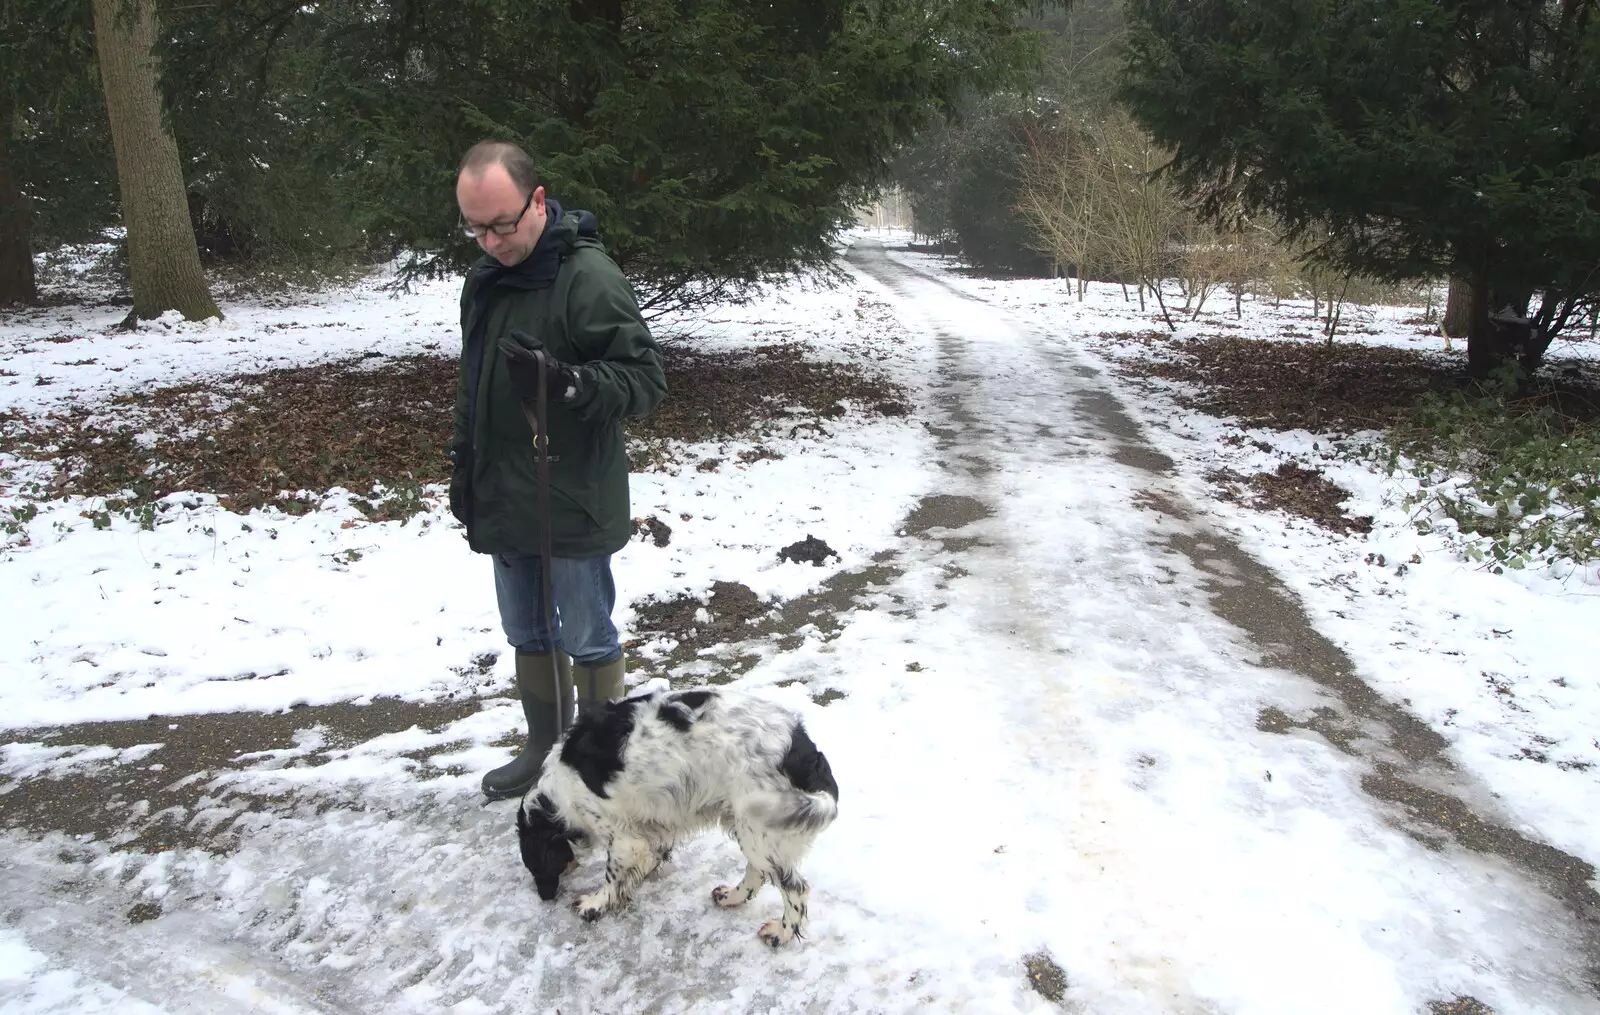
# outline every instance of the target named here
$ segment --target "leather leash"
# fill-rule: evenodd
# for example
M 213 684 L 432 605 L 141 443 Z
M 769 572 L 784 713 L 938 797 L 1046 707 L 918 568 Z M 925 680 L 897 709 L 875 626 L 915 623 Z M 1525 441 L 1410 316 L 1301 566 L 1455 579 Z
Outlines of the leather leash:
M 534 430 L 534 446 L 536 454 L 539 492 L 538 496 L 541 519 L 540 545 L 543 618 L 549 641 L 549 654 L 556 707 L 556 740 L 566 731 L 561 723 L 566 702 L 562 701 L 562 690 L 557 656 L 558 648 L 551 568 L 553 552 L 549 472 L 547 410 L 547 356 L 540 352 L 535 356 L 538 384 L 534 411 L 530 412 L 526 402 L 522 403 L 523 410 Z

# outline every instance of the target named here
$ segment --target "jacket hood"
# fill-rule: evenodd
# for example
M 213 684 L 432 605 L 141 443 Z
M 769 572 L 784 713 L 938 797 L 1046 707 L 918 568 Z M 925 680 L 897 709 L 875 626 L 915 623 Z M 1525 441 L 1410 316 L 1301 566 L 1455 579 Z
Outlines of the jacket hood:
M 539 289 L 553 283 L 562 260 L 580 246 L 591 246 L 603 250 L 595 214 L 586 210 L 565 211 L 558 201 L 548 198 L 546 226 L 534 248 L 523 261 L 509 267 L 503 265 L 493 257 L 485 254 L 469 270 L 469 279 L 476 284 L 507 284 L 518 288 Z
M 579 209 L 565 211 L 559 203 L 552 200 L 546 203 L 551 207 L 546 229 L 546 237 L 541 237 L 541 243 L 548 237 L 560 242 L 570 250 L 582 240 L 589 240 L 599 244 L 600 238 L 596 216 L 591 211 Z

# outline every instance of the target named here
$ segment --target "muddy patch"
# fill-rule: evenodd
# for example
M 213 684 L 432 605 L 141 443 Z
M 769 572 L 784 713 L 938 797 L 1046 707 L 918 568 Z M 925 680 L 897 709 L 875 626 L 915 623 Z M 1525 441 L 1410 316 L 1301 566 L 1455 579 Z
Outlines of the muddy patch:
M 1115 398 L 1106 392 L 1096 391 L 1078 394 L 1075 405 L 1095 422 L 1100 429 L 1116 437 L 1118 444 L 1111 457 L 1121 464 L 1155 474 L 1164 474 L 1172 471 L 1175 464 L 1172 459 L 1146 442 L 1138 425 Z
M 805 538 L 782 548 L 778 555 L 780 562 L 808 563 L 816 567 L 823 567 L 830 558 L 837 560 L 842 559 L 827 543 L 809 534 Z
M 941 529 L 958 530 L 993 515 L 992 509 L 978 499 L 964 496 L 939 494 L 924 497 L 906 518 L 901 530 L 903 534 L 922 536 L 937 528 Z
M 1337 710 L 1329 707 L 1319 707 L 1303 718 L 1296 718 L 1275 707 L 1270 706 L 1261 710 L 1257 718 L 1256 729 L 1276 734 L 1286 734 L 1293 730 L 1300 729 L 1318 734 L 1343 753 L 1355 756 L 1360 754 L 1355 745 L 1362 735 L 1360 728 Z
M 773 611 L 775 605 L 765 603 L 747 586 L 736 582 L 718 581 L 713 584 L 709 599 L 703 600 L 686 594 L 662 599 L 649 598 L 634 602 L 635 618 L 632 628 L 640 638 L 671 638 L 692 657 L 699 649 L 720 643 L 745 640 L 752 634 L 752 625 Z
M 271 713 L 213 713 L 16 730 L 7 734 L 7 745 L 38 745 L 64 753 L 55 771 L 20 779 L 0 775 L 0 826 L 38 832 L 58 831 L 82 839 L 110 840 L 116 849 L 154 852 L 188 846 L 223 853 L 233 847 L 236 820 L 250 811 L 285 803 L 268 797 L 232 791 L 224 784 L 229 774 L 257 768 L 315 766 L 326 762 L 326 754 L 415 726 L 433 732 L 480 709 L 476 698 L 422 704 L 382 698 L 368 705 L 338 704 Z M 316 750 L 304 750 L 307 737 L 316 738 Z M 291 757 L 275 757 L 268 752 L 290 752 Z
M 856 609 L 872 609 L 877 604 L 866 597 L 883 590 L 902 575 L 891 551 L 883 551 L 866 567 L 837 572 L 823 581 L 818 591 L 792 599 L 764 601 L 741 582 L 715 581 L 706 600 L 689 595 L 635 601 L 634 637 L 627 645 L 630 671 L 645 678 L 663 676 L 678 687 L 704 683 L 724 684 L 740 678 L 770 653 L 795 650 L 811 635 L 828 642 L 837 637 L 848 615 Z M 813 688 L 813 697 L 826 692 L 825 684 Z M 891 595 L 889 601 L 898 606 L 901 600 Z
M 1448 769 L 1447 741 L 1428 725 L 1376 693 L 1359 678 L 1349 657 L 1309 624 L 1297 599 L 1272 572 L 1233 544 L 1219 538 L 1174 534 L 1166 542 L 1208 576 L 1204 584 L 1215 614 L 1247 633 L 1261 651 L 1260 664 L 1292 670 L 1307 676 L 1334 694 L 1356 729 L 1369 722 L 1382 731 L 1384 745 L 1412 764 L 1432 763 Z
M 1189 508 L 1165 492 L 1147 489 L 1136 491 L 1132 497 L 1133 506 L 1142 511 L 1153 511 L 1159 516 L 1170 516 L 1179 520 L 1187 520 L 1190 516 Z
M 1590 919 L 1590 933 L 1600 942 L 1600 895 L 1591 884 L 1596 872 L 1593 865 L 1546 844 L 1529 839 L 1513 829 L 1483 819 L 1461 801 L 1448 795 L 1421 787 L 1403 778 L 1393 765 L 1379 763 L 1376 772 L 1363 776 L 1362 787 L 1371 797 L 1401 805 L 1409 818 L 1442 840 L 1448 838 L 1473 851 L 1500 856 L 1515 867 L 1536 877 L 1572 908 Z M 1600 988 L 1600 962 L 1591 971 L 1591 980 Z
M 1065 973 L 1047 952 L 1041 951 L 1024 957 L 1023 963 L 1030 986 L 1041 996 L 1052 1003 L 1060 1003 L 1064 998 L 1069 984 Z

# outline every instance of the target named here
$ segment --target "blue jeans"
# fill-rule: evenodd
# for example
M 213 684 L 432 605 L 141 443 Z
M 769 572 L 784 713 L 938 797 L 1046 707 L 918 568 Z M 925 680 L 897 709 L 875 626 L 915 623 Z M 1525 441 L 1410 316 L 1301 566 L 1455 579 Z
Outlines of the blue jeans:
M 558 622 L 554 642 L 578 664 L 593 667 L 616 661 L 622 654 L 618 633 L 611 619 L 616 593 L 608 556 L 592 558 L 551 558 L 551 578 Z M 510 644 L 523 653 L 543 653 L 551 651 L 552 638 L 546 622 L 541 576 L 542 562 L 538 555 L 492 554 L 497 599 L 502 626 Z

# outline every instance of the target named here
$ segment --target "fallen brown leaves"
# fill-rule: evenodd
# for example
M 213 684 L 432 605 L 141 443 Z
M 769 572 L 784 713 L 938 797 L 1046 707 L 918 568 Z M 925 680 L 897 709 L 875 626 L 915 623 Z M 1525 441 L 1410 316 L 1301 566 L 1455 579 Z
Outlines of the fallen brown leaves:
M 376 485 L 408 489 L 414 504 L 418 485 L 446 482 L 457 360 L 433 356 L 383 357 L 370 353 L 359 359 L 181 384 L 114 398 L 108 404 L 72 407 L 37 419 L 13 412 L 0 415 L 0 451 L 27 460 L 56 462 L 59 468 L 43 497 L 94 496 L 144 503 L 182 490 L 215 493 L 226 507 L 242 510 L 272 504 L 298 513 L 312 499 L 336 486 L 370 496 Z M 903 415 L 908 409 L 898 387 L 852 367 L 806 361 L 801 345 L 785 344 L 739 353 L 709 353 L 673 346 L 667 353 L 668 398 L 651 418 L 628 424 L 644 453 L 636 467 L 650 467 L 668 441 L 694 442 L 750 434 L 789 435 L 845 413 L 841 399 L 872 413 Z
M 225 505 L 243 510 L 271 503 L 298 509 L 297 491 L 320 493 L 338 485 L 356 492 L 371 492 L 374 483 L 435 483 L 448 478 L 447 448 L 454 389 L 454 360 L 411 355 L 372 363 L 363 359 L 188 383 L 117 397 L 104 406 L 75 406 L 39 420 L 7 419 L 0 428 L 0 449 L 31 460 L 54 460 L 60 465 L 48 495 L 117 496 L 131 490 L 140 501 L 188 490 L 216 493 Z
M 880 377 L 863 373 L 861 368 L 807 360 L 803 345 L 786 343 L 740 352 L 707 352 L 673 345 L 667 350 L 668 397 L 650 417 L 630 425 L 630 435 L 646 440 L 657 439 L 698 442 L 774 428 L 784 437 L 817 417 L 836 418 L 845 413 L 841 400 L 878 415 L 905 415 L 909 410 L 902 389 Z
M 1263 509 L 1278 509 L 1307 519 L 1322 527 L 1338 533 L 1369 533 L 1373 524 L 1372 516 L 1348 516 L 1339 505 L 1351 497 L 1349 492 L 1327 479 L 1321 471 L 1304 468 L 1293 462 L 1284 462 L 1273 472 L 1264 472 L 1245 477 L 1226 470 L 1215 471 L 1208 478 L 1222 486 L 1224 499 L 1247 501 L 1250 506 Z M 1250 491 L 1248 497 L 1241 485 Z
M 1236 418 L 1242 425 L 1342 433 L 1386 427 L 1400 421 L 1425 392 L 1457 389 L 1462 384 L 1459 360 L 1410 350 L 1342 343 L 1273 340 L 1214 335 L 1200 341 L 1179 340 L 1155 331 L 1136 335 L 1106 335 L 1101 337 L 1116 344 L 1132 342 L 1154 349 L 1154 360 L 1124 358 L 1116 370 L 1125 376 L 1158 378 L 1196 385 L 1198 391 L 1176 395 L 1179 403 L 1211 415 Z
M 1459 428 L 1438 432 L 1438 408 L 1456 394 L 1481 401 L 1483 392 L 1465 375 L 1463 359 L 1443 354 L 1344 342 L 1277 340 L 1214 335 L 1196 341 L 1151 332 L 1100 334 L 1118 374 L 1138 382 L 1158 378 L 1183 385 L 1168 395 L 1180 405 L 1208 415 L 1233 419 L 1239 426 L 1282 430 L 1305 429 L 1337 439 L 1364 431 L 1383 431 L 1379 446 L 1427 447 L 1429 442 L 1473 441 L 1476 436 Z M 1262 508 L 1286 510 L 1338 533 L 1371 531 L 1371 518 L 1347 516 L 1338 506 L 1350 495 L 1319 472 L 1290 463 L 1248 478 L 1224 469 L 1209 476 L 1222 487 L 1224 497 Z M 1600 375 L 1580 362 L 1569 361 L 1547 367 L 1503 407 L 1511 414 L 1551 412 L 1551 426 L 1580 427 L 1600 417 Z M 1225 443 L 1244 443 L 1245 434 L 1224 438 Z M 1254 437 L 1248 442 L 1265 451 L 1270 445 Z

